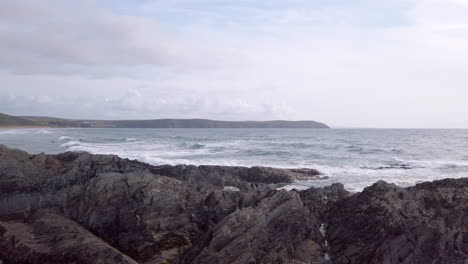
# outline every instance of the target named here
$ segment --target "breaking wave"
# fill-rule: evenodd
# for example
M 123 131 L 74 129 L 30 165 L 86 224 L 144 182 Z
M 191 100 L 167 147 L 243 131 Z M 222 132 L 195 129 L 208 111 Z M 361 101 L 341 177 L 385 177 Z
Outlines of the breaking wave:
M 57 139 L 60 141 L 71 140 L 75 139 L 74 138 L 67 136 L 61 136 Z
M 264 166 L 288 168 L 316 168 L 329 179 L 317 181 L 306 181 L 295 183 L 304 187 L 328 185 L 335 182 L 342 182 L 348 190 L 357 191 L 377 181 L 382 180 L 404 186 L 412 185 L 422 181 L 451 177 L 468 177 L 468 143 L 465 138 L 468 130 L 456 130 L 447 132 L 434 130 L 381 130 L 377 133 L 373 130 L 349 130 L 343 129 L 321 130 L 284 130 L 252 129 L 193 130 L 103 129 L 56 129 L 52 131 L 45 129 L 0 130 L 0 144 L 5 144 L 31 152 L 42 152 L 57 153 L 66 151 L 89 152 L 95 154 L 112 154 L 156 165 L 167 164 L 217 165 L 236 166 Z

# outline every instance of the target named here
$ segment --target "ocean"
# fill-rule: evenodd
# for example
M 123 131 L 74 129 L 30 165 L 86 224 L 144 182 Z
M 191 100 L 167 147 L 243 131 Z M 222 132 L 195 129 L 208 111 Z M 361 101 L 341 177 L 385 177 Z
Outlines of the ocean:
M 336 182 L 342 182 L 349 191 L 359 191 L 379 180 L 383 180 L 402 186 L 410 186 L 420 182 L 446 178 L 468 177 L 468 130 L 382 129 L 16 129 L 11 130 L 0 130 L 0 144 L 34 153 L 46 152 L 50 154 L 68 151 L 84 151 L 96 154 L 114 154 L 124 158 L 134 159 L 154 165 L 169 164 L 218 165 L 239 166 L 265 166 L 285 168 L 314 168 L 330 178 L 323 180 L 300 181 L 296 183 L 297 188 L 305 188 L 313 186 L 326 186 Z

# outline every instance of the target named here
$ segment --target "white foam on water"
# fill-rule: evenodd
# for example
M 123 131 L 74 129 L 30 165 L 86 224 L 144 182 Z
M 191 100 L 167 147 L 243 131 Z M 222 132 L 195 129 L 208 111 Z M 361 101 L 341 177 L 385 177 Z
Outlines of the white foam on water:
M 59 146 L 63 147 L 69 147 L 78 146 L 82 145 L 82 142 L 74 140 L 70 141 L 64 143 Z M 68 149 L 68 151 L 72 151 L 74 150 Z
M 282 187 L 278 188 L 278 190 L 283 190 L 290 191 L 295 189 L 298 190 L 304 190 L 310 188 L 310 186 L 295 184 L 289 184 L 287 185 L 286 185 Z
M 461 167 L 468 167 L 468 161 L 458 160 L 407 160 L 396 158 L 394 160 L 411 165 L 415 167 L 429 168 L 436 169 L 454 168 Z
M 282 189 L 302 189 L 326 186 L 336 182 L 342 183 L 350 191 L 358 191 L 380 180 L 403 186 L 410 186 L 420 182 L 446 178 L 468 177 L 468 143 L 465 138 L 468 131 L 455 131 L 445 134 L 439 131 L 343 130 L 276 130 L 186 130 L 104 129 L 14 129 L 12 130 L 0 130 L 0 143 L 32 152 L 46 152 L 55 153 L 67 151 L 85 151 L 94 154 L 114 154 L 125 158 L 134 159 L 154 165 L 169 164 L 244 166 L 262 166 L 280 168 L 314 168 L 330 178 L 321 180 L 299 181 Z
M 67 151 L 78 152 L 87 152 L 93 154 L 113 154 L 111 153 L 101 153 L 91 146 L 83 145 L 74 145 L 70 147 L 69 147 Z
M 290 190 L 294 189 L 301 190 L 313 187 L 324 187 L 336 182 L 343 183 L 346 189 L 353 192 L 360 191 L 365 188 L 380 180 L 406 187 L 422 182 L 450 177 L 463 177 L 463 171 L 446 173 L 435 169 L 442 169 L 461 168 L 468 166 L 468 162 L 464 161 L 436 160 L 416 160 L 394 159 L 398 164 L 394 167 L 385 167 L 390 165 L 386 163 L 362 164 L 342 165 L 334 166 L 297 161 L 293 164 L 288 160 L 281 160 L 277 162 L 270 158 L 256 158 L 241 156 L 237 156 L 231 152 L 225 151 L 213 153 L 209 148 L 210 144 L 203 145 L 198 143 L 186 143 L 182 145 L 163 141 L 146 142 L 131 141 L 135 138 L 126 138 L 132 143 L 93 143 L 71 140 L 60 145 L 68 151 L 83 151 L 95 154 L 114 154 L 126 158 L 137 160 L 154 165 L 160 165 L 164 164 L 175 165 L 181 164 L 198 165 L 251 166 L 263 166 L 285 168 L 316 168 L 324 175 L 330 178 L 321 180 L 299 181 L 293 184 L 282 187 L 283 190 Z M 408 164 L 410 169 L 398 168 L 399 164 Z M 64 136 L 63 140 L 73 138 Z M 223 146 L 219 143 L 210 145 Z M 379 165 L 386 169 L 378 169 Z
M 60 141 L 71 140 L 75 139 L 73 137 L 65 136 L 61 136 L 57 139 Z
M 45 129 L 39 129 L 41 130 L 36 130 L 35 133 L 40 134 L 51 134 L 55 133 L 51 130 Z
M 137 160 L 153 165 L 162 165 L 166 164 L 171 165 L 178 165 L 182 164 L 199 166 L 202 165 L 212 165 L 233 166 L 245 166 L 245 165 L 234 160 L 230 160 L 228 159 L 224 160 L 216 159 L 205 158 L 196 160 L 183 158 L 174 158 L 162 157 L 156 154 L 126 153 L 117 154 L 119 156 Z
M 324 176 L 328 176 L 328 179 L 321 180 L 299 181 L 293 184 L 285 186 L 279 189 L 288 190 L 296 189 L 302 190 L 312 187 L 324 187 L 336 182 L 343 183 L 346 189 L 355 192 L 360 191 L 365 188 L 380 180 L 406 187 L 425 181 L 450 177 L 462 177 L 462 171 L 458 174 L 452 173 L 448 175 L 433 169 L 438 168 L 452 168 L 446 164 L 454 166 L 466 166 L 468 162 L 460 161 L 447 161 L 411 160 L 397 159 L 398 163 L 407 164 L 413 169 L 400 169 L 397 164 L 395 168 L 375 169 L 380 166 L 384 167 L 389 165 L 384 163 L 374 164 L 370 167 L 366 164 L 359 164 L 335 166 L 297 162 L 293 165 L 286 163 L 276 163 L 269 160 L 231 156 L 228 152 L 221 152 L 221 155 L 227 155 L 222 158 L 217 154 L 212 154 L 209 148 L 202 145 L 195 147 L 189 143 L 182 146 L 168 142 L 138 143 L 134 142 L 130 145 L 123 147 L 123 143 L 88 143 L 80 141 L 72 140 L 60 145 L 68 151 L 83 151 L 95 154 L 114 154 L 126 158 L 137 160 L 154 165 L 160 165 L 164 164 L 175 165 L 181 164 L 200 165 L 248 166 L 263 166 L 289 168 L 305 167 L 318 169 Z M 221 146 L 223 144 L 212 144 Z
M 365 169 L 357 167 L 348 166 L 340 167 L 335 167 L 318 165 L 314 167 L 319 170 L 323 175 L 329 177 L 328 179 L 299 181 L 295 184 L 313 187 L 322 187 L 330 185 L 334 183 L 342 183 L 347 190 L 353 192 L 358 192 L 380 180 L 395 184 L 402 187 L 408 187 L 426 181 L 430 181 L 448 178 L 457 178 L 466 177 L 468 173 L 464 171 L 456 172 L 446 172 L 436 171 L 431 168 L 399 169 L 387 169 L 383 170 Z
M 28 134 L 35 133 L 35 130 L 33 129 L 7 129 L 3 130 L 0 130 L 0 135 L 23 135 Z

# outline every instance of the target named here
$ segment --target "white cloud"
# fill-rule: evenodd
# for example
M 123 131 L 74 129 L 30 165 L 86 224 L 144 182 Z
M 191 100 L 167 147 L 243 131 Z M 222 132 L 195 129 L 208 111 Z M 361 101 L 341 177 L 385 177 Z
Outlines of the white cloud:
M 223 62 L 222 57 L 217 49 L 206 49 L 204 45 L 195 39 L 188 39 L 183 36 L 178 36 L 163 27 L 154 20 L 144 17 L 117 15 L 99 8 L 94 1 L 78 1 L 74 2 L 50 0 L 39 1 L 29 0 L 7 0 L 0 11 L 0 67 L 16 73 L 29 74 L 47 73 L 56 74 L 97 74 L 103 71 L 109 73 L 105 68 L 110 67 L 115 67 L 116 72 L 121 74 L 126 71 L 119 71 L 119 67 L 129 68 L 138 66 L 159 67 L 167 67 L 181 70 L 188 69 L 192 70 L 217 67 Z
M 84 119 L 124 119 L 128 118 L 143 119 L 168 118 L 204 118 L 230 120 L 246 120 L 290 118 L 295 114 L 286 104 L 269 101 L 265 101 L 259 104 L 254 98 L 242 97 L 219 96 L 204 97 L 193 95 L 168 95 L 155 93 L 151 96 L 146 96 L 138 89 L 127 90 L 122 96 L 110 97 L 102 99 L 79 96 L 28 96 L 0 95 L 0 112 L 13 113 L 20 115 L 32 115 L 32 113 L 41 113 L 36 115 L 54 116 Z M 64 116 L 61 111 L 65 106 L 68 110 Z
M 26 112 L 13 105 L 26 101 L 25 96 L 50 96 L 50 101 L 34 102 L 28 111 L 52 114 L 56 112 L 75 117 L 81 115 L 111 118 L 203 117 L 221 119 L 314 119 L 334 125 L 385 127 L 427 127 L 468 126 L 465 116 L 468 112 L 464 98 L 468 98 L 466 70 L 468 66 L 468 5 L 463 0 L 333 1 L 213 1 L 209 0 L 124 2 L 120 8 L 102 5 L 97 1 L 74 1 L 72 6 L 61 1 L 43 1 L 9 0 L 0 13 L 0 77 L 4 83 L 0 96 L 12 93 L 19 98 L 16 102 L 2 100 L 0 111 Z M 85 111 L 69 110 L 79 107 L 76 97 L 87 103 Z

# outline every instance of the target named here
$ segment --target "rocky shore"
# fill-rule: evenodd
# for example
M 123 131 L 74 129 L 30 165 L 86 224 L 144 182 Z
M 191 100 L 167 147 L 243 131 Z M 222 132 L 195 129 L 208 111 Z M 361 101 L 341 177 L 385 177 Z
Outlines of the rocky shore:
M 325 263 L 445 263 L 468 264 L 468 178 L 444 180 L 424 183 L 406 189 L 383 182 L 377 182 L 360 193 L 350 194 L 339 183 L 323 188 L 312 188 L 302 191 L 277 190 L 278 186 L 291 183 L 298 179 L 316 179 L 321 177 L 317 171 L 309 169 L 288 170 L 259 167 L 250 168 L 217 166 L 154 166 L 109 155 L 95 155 L 69 152 L 56 155 L 33 155 L 0 145 L 0 261 L 7 263 L 190 263 L 206 264 L 227 263 L 290 263 L 294 264 Z

